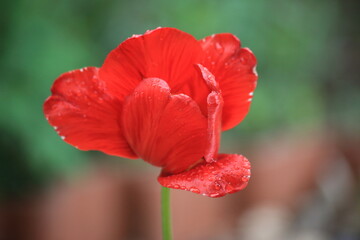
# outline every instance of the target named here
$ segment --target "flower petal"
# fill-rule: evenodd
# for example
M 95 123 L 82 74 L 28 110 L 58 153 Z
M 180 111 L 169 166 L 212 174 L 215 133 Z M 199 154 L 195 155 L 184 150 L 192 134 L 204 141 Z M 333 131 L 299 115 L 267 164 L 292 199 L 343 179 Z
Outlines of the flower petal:
M 217 160 L 218 151 L 220 146 L 221 130 L 222 111 L 224 102 L 217 82 L 216 81 L 214 76 L 210 73 L 208 69 L 204 67 L 200 64 L 197 64 L 198 67 L 204 80 L 211 91 L 207 98 L 207 103 L 208 125 L 208 140 L 209 144 L 204 157 L 207 162 L 211 162 Z
M 124 137 L 119 122 L 121 115 L 122 104 L 115 98 L 108 94 L 104 86 L 104 82 L 99 79 L 98 74 L 98 68 L 92 67 L 71 71 L 63 74 L 57 79 L 51 89 L 52 95 L 44 102 L 44 112 L 46 117 L 49 122 L 63 139 L 68 143 L 82 150 L 98 150 L 107 154 L 130 158 L 137 158 L 136 154 L 131 149 Z
M 224 106 L 222 115 L 222 129 L 227 130 L 234 127 L 242 121 L 249 110 L 254 89 L 255 90 L 257 78 L 257 74 L 255 69 L 256 65 L 256 59 L 253 53 L 248 48 L 242 48 L 239 40 L 234 35 L 225 33 L 226 34 L 218 34 L 207 37 L 199 41 L 204 53 L 201 63 L 213 73 L 220 86 L 224 100 Z
M 156 166 L 162 167 L 164 172 L 171 173 L 177 173 L 185 170 L 191 167 L 199 161 L 204 155 L 207 144 L 207 120 L 202 114 L 197 104 L 189 97 L 183 94 L 171 95 L 169 86 L 165 81 L 157 78 L 149 78 L 143 80 L 135 90 L 134 93 L 127 98 L 124 105 L 123 120 L 124 134 L 130 145 L 135 152 L 146 161 Z
M 220 154 L 218 160 L 210 163 L 204 162 L 187 171 L 173 175 L 167 175 L 163 173 L 158 177 L 158 180 L 161 185 L 165 187 L 190 191 L 196 193 L 211 197 L 220 197 L 230 193 L 234 193 L 245 188 L 247 186 L 250 176 L 250 163 L 244 156 L 233 154 Z
M 172 93 L 186 93 L 182 88 L 186 85 L 197 79 L 193 77 L 196 73 L 194 65 L 201 53 L 201 48 L 195 38 L 189 34 L 173 28 L 159 28 L 140 35 L 135 35 L 122 43 L 108 55 L 100 71 L 101 78 L 105 80 L 109 89 L 113 94 L 121 99 L 132 93 L 138 84 L 145 78 L 160 78 L 167 82 L 171 89 Z M 188 86 L 186 86 L 186 91 L 189 91 Z

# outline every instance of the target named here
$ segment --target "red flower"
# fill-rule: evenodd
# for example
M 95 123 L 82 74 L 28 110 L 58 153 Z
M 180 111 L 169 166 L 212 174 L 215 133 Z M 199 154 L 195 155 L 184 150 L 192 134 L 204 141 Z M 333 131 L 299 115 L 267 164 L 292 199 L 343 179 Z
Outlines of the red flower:
M 89 67 L 64 73 L 55 82 L 51 89 L 52 95 L 44 103 L 44 111 L 47 119 L 64 141 L 82 150 L 98 150 L 108 154 L 134 159 L 140 157 L 151 164 L 163 168 L 158 180 L 165 187 L 187 190 L 212 197 L 218 197 L 241 190 L 246 186 L 250 176 L 250 164 L 244 156 L 233 154 L 218 154 L 221 131 L 232 128 L 242 121 L 248 111 L 254 90 L 256 86 L 257 75 L 255 71 L 256 58 L 248 48 L 241 48 L 240 41 L 231 34 L 218 34 L 207 37 L 199 41 L 187 33 L 171 28 L 159 28 L 140 35 L 136 35 L 126 40 L 110 53 L 101 68 Z

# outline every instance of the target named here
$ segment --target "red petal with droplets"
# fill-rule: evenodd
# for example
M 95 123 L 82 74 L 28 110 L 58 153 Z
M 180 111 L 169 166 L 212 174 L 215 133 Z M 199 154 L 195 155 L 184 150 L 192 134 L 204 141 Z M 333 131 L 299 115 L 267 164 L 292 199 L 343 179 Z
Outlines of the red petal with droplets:
M 171 95 L 169 86 L 165 81 L 155 78 L 151 78 L 143 80 L 135 90 L 134 93 L 127 98 L 124 105 L 123 124 L 125 136 L 133 150 L 146 161 L 156 166 L 162 167 L 164 172 L 171 173 L 177 173 L 188 169 L 199 161 L 204 155 L 207 144 L 207 120 L 202 114 L 197 104 L 189 97 L 183 94 L 175 95 Z
M 167 175 L 163 172 L 158 178 L 158 180 L 161 185 L 169 188 L 185 190 L 211 197 L 220 197 L 230 193 L 234 193 L 245 188 L 247 186 L 250 176 L 250 163 L 244 156 L 233 154 L 220 154 L 218 161 L 209 163 L 204 162 L 187 171 L 173 175 Z
M 173 28 L 159 28 L 140 35 L 136 35 L 128 39 L 122 43 L 108 55 L 103 65 L 100 70 L 100 77 L 106 81 L 109 90 L 120 99 L 130 95 L 140 82 L 146 78 L 160 78 L 167 82 L 173 93 L 182 93 L 191 94 L 190 96 L 196 95 L 198 91 L 202 90 L 198 87 L 203 87 L 205 92 L 206 88 L 201 79 L 194 77 L 196 71 L 193 64 L 197 62 L 202 51 L 200 46 L 195 38 L 189 34 Z
M 123 136 L 122 130 L 118 122 L 121 117 L 121 112 L 122 104 L 115 98 L 108 94 L 105 88 L 104 82 L 99 79 L 98 74 L 98 68 L 92 67 L 71 71 L 63 74 L 56 80 L 51 90 L 53 94 L 46 101 L 44 105 L 44 113 L 49 122 L 66 142 L 82 150 L 98 150 L 108 154 L 113 155 L 130 158 L 138 158 L 132 150 Z
M 255 90 L 257 78 L 257 74 L 255 69 L 256 65 L 256 59 L 253 53 L 248 48 L 241 48 L 240 40 L 233 35 L 224 33 L 226 34 L 218 34 L 207 37 L 199 41 L 204 52 L 201 63 L 213 73 L 220 86 L 224 100 L 224 104 L 222 116 L 222 129 L 227 130 L 234 127 L 242 121 L 249 110 L 254 89 Z

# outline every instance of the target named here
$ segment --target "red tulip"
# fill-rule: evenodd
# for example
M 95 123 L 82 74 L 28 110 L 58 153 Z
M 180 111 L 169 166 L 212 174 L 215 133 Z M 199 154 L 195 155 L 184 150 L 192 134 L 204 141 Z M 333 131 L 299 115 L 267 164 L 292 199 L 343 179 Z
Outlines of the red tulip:
M 151 164 L 163 168 L 158 180 L 164 187 L 186 190 L 212 197 L 218 197 L 241 190 L 247 185 L 250 175 L 250 164 L 244 156 L 233 154 L 218 154 L 221 131 L 227 130 L 239 124 L 248 112 L 257 79 L 255 68 L 256 58 L 248 48 L 241 48 L 240 41 L 234 35 L 226 33 L 213 35 L 198 41 L 191 35 L 173 28 L 159 28 L 140 35 L 135 35 L 122 43 L 108 55 L 102 67 L 89 67 L 64 73 L 55 81 L 51 89 L 52 95 L 45 101 L 44 108 L 45 116 L 64 141 L 82 150 L 98 150 L 107 154 L 135 159 L 140 157 Z

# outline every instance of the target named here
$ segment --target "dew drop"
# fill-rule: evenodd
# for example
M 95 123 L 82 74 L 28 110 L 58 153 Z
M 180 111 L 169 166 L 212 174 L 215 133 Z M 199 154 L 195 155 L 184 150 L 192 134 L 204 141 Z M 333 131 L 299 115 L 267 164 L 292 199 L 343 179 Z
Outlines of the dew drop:
M 215 182 L 214 188 L 217 190 L 220 190 L 221 189 L 221 185 L 219 183 Z
M 60 136 L 62 140 L 65 140 L 66 137 L 64 136 Z
M 256 66 L 254 66 L 252 70 L 254 74 L 254 75 L 258 76 L 257 69 L 256 71 Z
M 220 193 L 212 193 L 208 195 L 211 197 L 216 197 L 220 196 Z
M 249 175 L 245 175 L 247 176 L 243 176 L 242 179 L 243 182 L 248 182 L 250 177 Z
M 234 191 L 234 187 L 231 185 L 226 185 L 225 189 L 226 191 L 226 192 L 230 193 Z
M 190 189 L 191 192 L 196 193 L 200 193 L 200 190 L 198 188 L 192 187 Z

